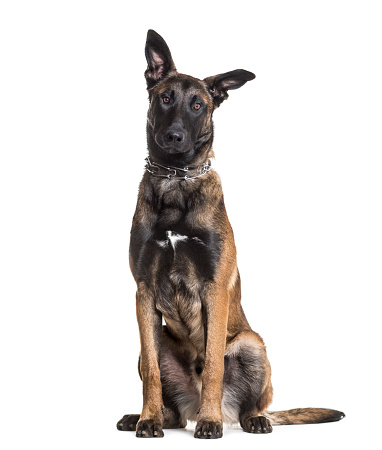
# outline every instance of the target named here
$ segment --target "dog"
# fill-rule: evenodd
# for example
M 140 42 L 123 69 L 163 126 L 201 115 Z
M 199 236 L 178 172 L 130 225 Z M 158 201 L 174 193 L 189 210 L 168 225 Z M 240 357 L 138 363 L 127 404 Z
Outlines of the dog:
M 145 52 L 148 66 L 145 74 L 150 103 L 147 120 L 148 155 L 146 169 L 140 184 L 137 206 L 133 220 L 129 253 L 131 270 L 137 285 L 136 308 L 141 347 L 138 370 L 143 383 L 143 408 L 141 414 L 126 414 L 116 425 L 120 431 L 136 430 L 136 437 L 163 437 L 163 429 L 186 427 L 187 420 L 196 421 L 195 437 L 203 439 L 222 438 L 224 423 L 239 423 L 244 431 L 250 433 L 271 433 L 273 425 L 316 423 L 338 421 L 345 416 L 341 411 L 318 408 L 307 408 L 276 412 L 267 411 L 272 399 L 271 369 L 262 338 L 251 329 L 241 305 L 241 290 L 233 232 L 226 212 L 219 175 L 211 168 L 213 133 L 212 113 L 229 97 L 227 91 L 239 88 L 256 76 L 247 70 L 235 70 L 200 80 L 177 72 L 169 48 L 163 38 L 153 30 L 148 30 Z

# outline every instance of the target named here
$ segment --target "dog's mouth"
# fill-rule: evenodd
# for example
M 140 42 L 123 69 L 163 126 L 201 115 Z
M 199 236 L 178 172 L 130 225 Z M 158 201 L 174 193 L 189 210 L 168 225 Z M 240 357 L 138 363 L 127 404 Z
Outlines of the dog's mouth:
M 160 145 L 160 147 L 165 153 L 170 154 L 183 154 L 189 151 L 192 147 L 188 148 L 178 148 L 175 146 L 166 146 Z

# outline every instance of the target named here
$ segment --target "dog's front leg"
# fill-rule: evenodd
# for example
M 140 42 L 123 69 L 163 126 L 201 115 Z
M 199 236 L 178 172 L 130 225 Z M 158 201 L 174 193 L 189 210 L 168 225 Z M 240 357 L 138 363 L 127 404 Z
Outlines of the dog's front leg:
M 139 284 L 136 299 L 137 318 L 139 327 L 141 347 L 141 363 L 140 368 L 143 384 L 143 409 L 139 420 L 137 424 L 136 433 L 137 437 L 163 437 L 163 412 L 162 389 L 160 377 L 159 360 L 161 334 L 162 332 L 162 316 L 156 308 L 153 294 L 148 291 L 145 286 Z
M 194 436 L 197 438 L 212 439 L 222 437 L 223 432 L 221 407 L 223 388 L 224 360 L 228 314 L 228 295 L 226 289 L 222 289 L 216 286 L 214 286 L 205 298 L 204 305 L 206 332 L 207 333 L 205 363 L 202 380 L 201 404 Z

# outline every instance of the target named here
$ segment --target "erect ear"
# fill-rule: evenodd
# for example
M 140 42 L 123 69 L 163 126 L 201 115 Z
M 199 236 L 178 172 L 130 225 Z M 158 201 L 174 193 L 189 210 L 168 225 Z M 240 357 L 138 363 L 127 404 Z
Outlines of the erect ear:
M 204 81 L 207 85 L 208 89 L 214 100 L 215 106 L 218 107 L 224 100 L 228 98 L 227 90 L 233 89 L 237 89 L 244 85 L 248 81 L 252 80 L 256 77 L 254 73 L 241 69 L 237 69 L 226 73 L 210 77 L 204 79 Z
M 146 58 L 148 65 L 145 75 L 147 83 L 147 87 L 149 90 L 153 86 L 170 72 L 176 70 L 176 68 L 172 59 L 170 51 L 164 39 L 157 33 L 153 30 L 148 30 L 145 52 Z

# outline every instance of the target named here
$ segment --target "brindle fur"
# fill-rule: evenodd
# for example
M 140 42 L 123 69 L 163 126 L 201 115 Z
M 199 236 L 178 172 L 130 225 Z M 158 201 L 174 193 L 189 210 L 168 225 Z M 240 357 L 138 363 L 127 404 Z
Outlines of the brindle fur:
M 241 306 L 241 290 L 233 233 L 225 209 L 222 188 L 218 174 L 212 170 L 200 178 L 181 180 L 156 177 L 146 171 L 140 185 L 137 206 L 132 225 L 130 251 L 130 266 L 137 285 L 136 305 L 141 344 L 139 372 L 143 382 L 143 407 L 141 415 L 126 415 L 116 424 L 119 430 L 135 430 L 138 437 L 162 437 L 164 428 L 185 427 L 188 419 L 196 422 L 195 438 L 218 438 L 222 436 L 222 423 L 240 423 L 244 431 L 252 433 L 270 433 L 274 424 L 311 423 L 340 420 L 344 414 L 335 410 L 307 408 L 276 413 L 266 411 L 272 400 L 271 370 L 262 338 L 251 329 Z M 147 130 L 149 156 L 157 163 L 177 167 L 198 166 L 213 156 L 212 144 L 213 132 L 212 113 L 228 96 L 227 89 L 236 89 L 255 77 L 250 71 L 238 70 L 200 80 L 177 72 L 167 45 L 158 34 L 150 30 L 147 37 L 146 52 L 148 67 L 145 73 L 150 99 Z M 194 107 L 195 101 L 202 106 L 197 112 Z M 167 325 L 162 327 L 162 317 Z

